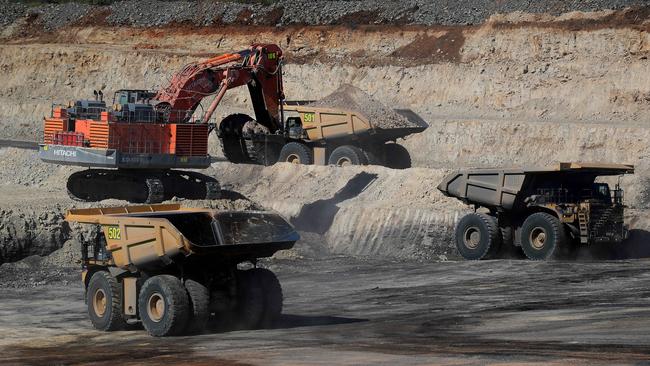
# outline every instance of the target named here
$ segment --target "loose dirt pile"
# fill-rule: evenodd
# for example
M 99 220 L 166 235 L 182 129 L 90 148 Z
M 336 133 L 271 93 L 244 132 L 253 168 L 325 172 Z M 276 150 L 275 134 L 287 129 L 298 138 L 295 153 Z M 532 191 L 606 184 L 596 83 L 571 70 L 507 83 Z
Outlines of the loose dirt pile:
M 59 266 L 48 265 L 44 263 L 47 260 L 39 256 L 31 256 L 20 261 L 12 263 L 5 263 L 0 266 L 0 287 L 9 288 L 25 288 L 38 287 L 50 284 L 61 284 L 66 285 L 72 283 L 78 282 L 80 277 L 80 265 L 74 266 L 73 265 Z
M 349 84 L 345 84 L 331 94 L 318 101 L 309 104 L 314 107 L 332 108 L 355 111 L 362 113 L 375 127 L 386 129 L 414 127 L 420 127 L 410 122 L 411 121 L 396 112 L 392 109 L 387 107 L 362 90 Z
M 81 265 L 81 245 L 78 240 L 72 239 L 66 241 L 61 248 L 46 256 L 42 256 L 34 255 L 17 262 L 0 264 L 0 287 L 20 288 L 33 287 L 62 282 L 66 284 L 73 281 L 78 281 Z

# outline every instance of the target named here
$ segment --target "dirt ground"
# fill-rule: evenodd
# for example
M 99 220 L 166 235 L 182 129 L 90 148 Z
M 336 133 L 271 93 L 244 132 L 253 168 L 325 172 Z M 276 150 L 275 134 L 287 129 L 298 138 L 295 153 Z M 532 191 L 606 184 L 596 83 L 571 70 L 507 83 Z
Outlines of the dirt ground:
M 285 291 L 285 313 L 276 329 L 253 331 L 216 331 L 197 336 L 160 339 L 149 337 L 142 329 L 112 334 L 94 331 L 87 319 L 81 286 L 77 281 L 23 289 L 2 289 L 0 306 L 0 365 L 164 364 L 169 365 L 342 365 L 377 364 L 384 365 L 549 364 L 598 365 L 650 363 L 650 309 L 647 305 L 650 294 L 648 261 L 561 263 L 533 263 L 525 261 L 454 262 L 416 263 L 329 258 L 321 260 L 273 261 L 270 266 L 279 276 Z

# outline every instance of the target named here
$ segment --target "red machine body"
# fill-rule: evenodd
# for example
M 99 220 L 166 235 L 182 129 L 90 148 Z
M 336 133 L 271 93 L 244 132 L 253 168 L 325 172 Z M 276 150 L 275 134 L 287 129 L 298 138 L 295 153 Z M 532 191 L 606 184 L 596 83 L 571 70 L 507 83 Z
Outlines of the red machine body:
M 95 100 L 79 100 L 67 106 L 53 107 L 52 115 L 44 120 L 44 139 L 39 152 L 41 159 L 51 163 L 82 166 L 90 168 L 116 168 L 121 170 L 120 174 L 94 170 L 84 173 L 87 180 L 80 184 L 78 175 L 71 176 L 68 182 L 69 192 L 76 188 L 86 190 L 88 185 L 102 186 L 100 178 L 120 176 L 111 186 L 123 183 L 120 179 L 124 178 L 131 182 L 135 180 L 145 182 L 160 180 L 164 170 L 184 168 L 208 168 L 212 161 L 208 153 L 208 135 L 218 125 L 211 122 L 212 115 L 228 90 L 246 85 L 250 93 L 257 124 L 274 133 L 282 128 L 280 110 L 284 98 L 281 71 L 282 51 L 276 44 L 256 44 L 239 52 L 216 56 L 204 61 L 189 64 L 172 77 L 170 84 L 158 91 L 136 90 L 121 90 L 116 92 L 112 106 L 108 106 L 104 101 L 102 92 L 95 92 Z M 104 196 L 96 192 L 70 193 L 84 200 L 95 200 Z M 196 112 L 203 100 L 211 96 L 215 96 L 207 111 L 200 115 Z M 152 202 L 162 199 L 162 194 L 154 192 L 145 201 Z M 164 186 L 164 182 L 153 182 L 155 186 Z

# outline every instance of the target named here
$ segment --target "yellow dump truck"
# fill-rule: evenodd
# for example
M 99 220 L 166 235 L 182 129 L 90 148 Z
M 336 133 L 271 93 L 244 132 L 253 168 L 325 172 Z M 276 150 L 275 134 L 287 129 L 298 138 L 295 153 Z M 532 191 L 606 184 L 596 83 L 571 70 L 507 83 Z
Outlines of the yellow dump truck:
M 410 110 L 394 110 L 396 126 L 380 126 L 362 112 L 295 104 L 284 108 L 288 123 L 290 140 L 280 150 L 279 161 L 306 164 L 346 166 L 351 165 L 382 165 L 396 169 L 411 168 L 411 158 L 409 152 L 395 141 L 410 135 L 424 131 L 428 126 L 419 116 Z
M 281 104 L 278 130 L 272 130 L 245 114 L 234 114 L 227 117 L 220 123 L 217 132 L 220 138 L 224 156 L 230 161 L 236 163 L 252 163 L 270 165 L 280 162 L 288 162 L 296 164 L 335 165 L 339 166 L 354 165 L 381 165 L 396 169 L 411 168 L 411 158 L 408 150 L 396 140 L 425 131 L 429 125 L 412 110 L 389 108 L 361 90 L 350 85 L 344 85 L 333 93 L 319 101 L 285 101 Z
M 299 236 L 291 225 L 275 213 L 255 211 L 223 211 L 183 208 L 177 204 L 80 209 L 69 210 L 66 221 L 100 225 L 101 232 L 96 243 L 85 243 L 82 248 L 83 268 L 82 276 L 90 320 L 96 329 L 107 331 L 124 329 L 128 324 L 141 321 L 145 329 L 153 336 L 167 336 L 199 331 L 212 319 L 217 322 L 236 319 L 239 327 L 250 328 L 271 326 L 281 314 L 283 301 L 282 289 L 276 276 L 269 270 L 255 267 L 247 270 L 239 270 L 237 265 L 248 261 L 255 265 L 259 258 L 269 257 L 279 250 L 292 248 Z

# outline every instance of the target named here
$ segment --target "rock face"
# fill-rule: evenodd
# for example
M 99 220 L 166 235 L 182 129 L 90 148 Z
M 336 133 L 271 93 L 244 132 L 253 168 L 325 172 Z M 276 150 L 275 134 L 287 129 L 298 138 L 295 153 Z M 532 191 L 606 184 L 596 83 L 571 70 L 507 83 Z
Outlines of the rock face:
M 364 0 L 360 1 L 340 0 L 319 1 L 299 0 L 284 0 L 247 3 L 232 1 L 160 1 L 156 0 L 136 1 L 113 1 L 107 6 L 92 6 L 74 3 L 50 4 L 29 8 L 10 0 L 2 0 L 0 4 L 0 25 L 6 25 L 22 17 L 38 17 L 45 29 L 50 30 L 73 24 L 92 21 L 113 25 L 123 25 L 141 27 L 151 27 L 179 23 L 207 26 L 221 24 L 262 25 L 282 26 L 293 25 L 374 24 L 461 25 L 482 23 L 494 14 L 516 12 L 560 14 L 573 11 L 595 11 L 647 5 L 644 0 L 605 0 L 582 2 L 570 2 L 555 0 L 526 1 L 522 0 L 493 2 L 469 0 L 458 1 L 438 0 L 378 1 Z
M 648 228 L 650 131 L 646 117 L 650 114 L 649 7 L 619 10 L 627 6 L 644 5 L 646 1 L 600 0 L 585 2 L 545 1 L 284 1 L 255 3 L 199 1 L 121 1 L 98 7 L 71 2 L 29 7 L 14 1 L 0 0 L 0 139 L 42 140 L 42 116 L 50 114 L 52 103 L 91 97 L 93 89 L 102 89 L 107 97 L 120 88 L 161 88 L 172 73 L 189 62 L 248 46 L 253 42 L 278 43 L 285 51 L 284 81 L 287 98 L 298 100 L 324 99 L 326 105 L 364 109 L 376 123 L 391 112 L 386 107 L 412 109 L 431 125 L 426 131 L 399 142 L 409 149 L 415 169 L 399 172 L 377 167 L 338 169 L 326 167 L 259 167 L 216 164 L 207 172 L 250 200 L 216 202 L 216 207 L 246 209 L 260 206 L 281 212 L 306 234 L 305 252 L 313 255 L 342 254 L 425 260 L 457 257 L 449 237 L 454 224 L 468 207 L 440 195 L 435 188 L 448 169 L 516 165 L 541 166 L 560 161 L 596 161 L 637 164 L 637 175 L 623 179 L 633 227 L 644 231 Z M 47 254 L 76 239 L 80 229 L 68 227 L 63 221 L 64 211 L 76 205 L 64 195 L 65 180 L 76 168 L 40 164 L 33 151 L 0 149 L 0 262 Z M 229 91 L 216 113 L 220 118 L 235 112 L 250 112 L 250 96 L 245 88 Z M 211 150 L 218 156 L 217 138 L 211 137 Z M 575 12 L 603 10 L 596 13 Z
M 0 263 L 13 260 L 31 255 L 46 255 L 57 249 L 70 235 L 69 227 L 63 221 L 63 214 L 55 208 L 43 208 L 47 211 L 38 213 L 30 210 L 22 210 L 19 208 L 15 208 L 8 209 L 4 208 L 0 210 Z

